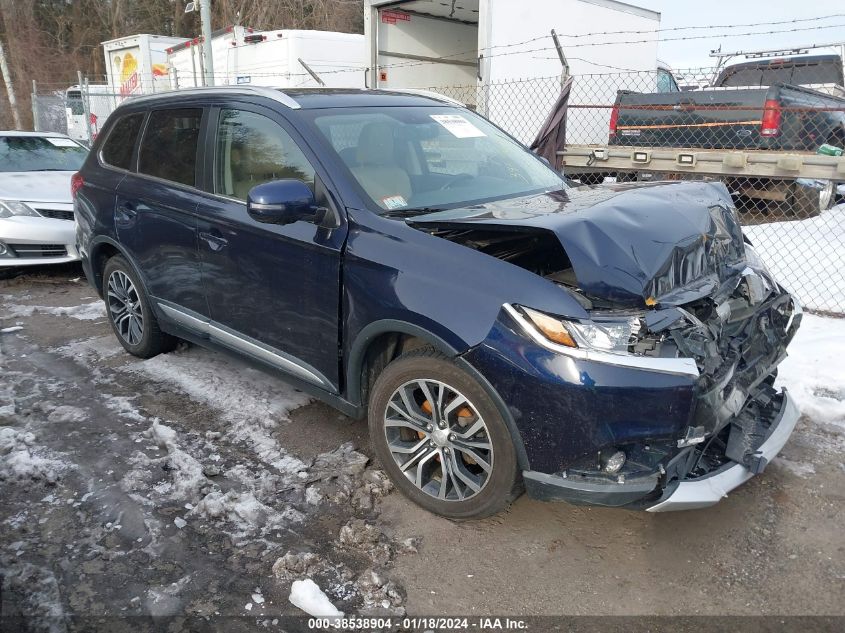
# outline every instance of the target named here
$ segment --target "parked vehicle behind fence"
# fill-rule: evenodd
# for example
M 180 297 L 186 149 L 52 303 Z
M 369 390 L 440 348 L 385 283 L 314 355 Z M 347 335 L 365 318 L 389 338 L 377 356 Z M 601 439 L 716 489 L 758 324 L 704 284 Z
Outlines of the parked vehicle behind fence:
M 811 55 L 745 62 L 729 66 L 722 70 L 711 88 L 681 93 L 619 91 L 611 115 L 609 127 L 609 145 L 649 148 L 690 148 L 740 150 L 758 150 L 770 152 L 815 152 L 823 143 L 845 148 L 845 94 L 842 57 L 836 55 Z M 737 178 L 731 188 L 739 194 L 754 199 L 782 201 L 790 203 L 797 214 L 812 214 L 829 208 L 834 202 L 834 183 L 829 182 L 820 187 L 809 187 L 803 182 L 761 182 Z
M 51 133 L 0 131 L 0 268 L 7 268 L 71 262 L 78 259 L 75 234 L 73 207 L 70 188 L 71 176 L 81 167 L 87 153 L 86 148 L 64 135 Z
M 367 414 L 374 452 L 398 489 L 426 509 L 456 519 L 495 514 L 524 488 L 537 498 L 659 511 L 708 506 L 764 468 L 786 442 L 799 416 L 790 395 L 773 387 L 776 368 L 801 320 L 800 305 L 772 277 L 743 237 L 730 196 L 721 184 L 698 182 L 569 188 L 556 172 L 481 116 L 439 98 L 397 92 L 229 87 L 141 97 L 118 107 L 73 183 L 83 264 L 88 280 L 104 299 L 115 335 L 128 352 L 144 358 L 173 349 L 178 338 L 240 356 L 355 417 Z

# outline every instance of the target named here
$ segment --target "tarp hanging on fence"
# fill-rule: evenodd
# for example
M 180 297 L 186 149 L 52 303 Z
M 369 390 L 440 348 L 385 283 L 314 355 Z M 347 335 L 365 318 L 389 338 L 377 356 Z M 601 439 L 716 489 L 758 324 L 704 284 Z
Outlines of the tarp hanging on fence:
M 529 148 L 539 155 L 546 158 L 556 169 L 560 168 L 557 152 L 564 148 L 566 136 L 566 117 L 573 79 L 570 75 L 563 83 L 560 94 L 544 123 Z

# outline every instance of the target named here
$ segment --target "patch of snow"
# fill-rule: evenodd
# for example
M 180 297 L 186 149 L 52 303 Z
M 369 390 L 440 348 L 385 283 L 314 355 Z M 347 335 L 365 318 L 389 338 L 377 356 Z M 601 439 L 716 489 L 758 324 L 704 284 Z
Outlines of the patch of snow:
M 35 444 L 35 437 L 33 433 L 12 427 L 0 427 L 0 480 L 45 480 L 49 482 L 54 482 L 59 478 L 62 472 L 68 469 L 70 465 L 53 452 Z
M 809 463 L 797 462 L 778 456 L 773 463 L 783 467 L 799 477 L 806 478 L 816 473 L 814 464 Z
M 756 251 L 772 272 L 777 280 L 798 295 L 805 307 L 818 310 L 838 311 L 845 303 L 845 250 L 841 246 L 845 240 L 845 205 L 839 205 L 815 217 L 793 221 L 743 226 L 743 232 L 750 238 Z
M 29 317 L 37 313 L 58 316 L 67 316 L 81 320 L 97 320 L 106 317 L 106 310 L 104 301 L 99 300 L 94 302 L 83 304 L 76 306 L 58 307 L 50 306 L 33 306 L 17 305 L 7 306 L 8 316 L 13 317 Z
M 228 423 L 225 432 L 229 439 L 249 444 L 261 460 L 283 473 L 294 473 L 306 469 L 306 464 L 286 452 L 274 438 L 271 431 L 281 421 L 286 420 L 290 411 L 308 403 L 310 398 L 282 381 L 213 352 L 199 348 L 191 348 L 159 356 L 139 363 L 132 367 L 154 380 L 173 385 L 195 398 L 220 411 Z
M 313 580 L 309 579 L 293 581 L 289 597 L 289 601 L 295 606 L 313 617 L 342 618 L 344 614 L 333 605 L 326 595 Z
M 78 407 L 67 405 L 61 405 L 52 410 L 49 414 L 47 418 L 49 422 L 64 422 L 75 423 L 87 420 L 89 416 L 86 411 Z
M 195 498 L 201 487 L 207 482 L 202 467 L 198 460 L 180 448 L 177 441 L 177 432 L 171 427 L 162 424 L 155 419 L 147 434 L 161 446 L 167 449 L 168 455 L 166 459 L 172 479 L 172 488 L 168 489 L 172 497 L 179 500 Z
M 11 333 L 19 331 L 24 329 L 23 326 L 11 326 L 4 328 L 0 329 L 0 333 Z
M 124 349 L 113 334 L 96 337 L 73 342 L 53 350 L 64 356 L 73 358 L 94 359 L 103 359 L 126 353 Z
M 815 423 L 826 423 L 834 425 L 845 431 L 845 361 L 845 319 L 804 314 L 798 332 L 788 348 L 788 356 L 778 367 L 778 384 L 786 387 L 795 398 L 803 413 Z
M 13 591 L 24 598 L 20 605 L 21 613 L 31 630 L 48 631 L 65 631 L 64 621 L 65 615 L 63 604 L 62 592 L 55 574 L 48 567 L 37 567 L 28 562 L 20 564 L 16 562 L 2 570 L 2 578 L 4 582 L 4 590 L 8 590 L 10 595 Z
M 140 412 L 138 408 L 131 403 L 136 397 L 120 396 L 116 396 L 103 393 L 100 397 L 100 401 L 108 408 L 112 411 L 125 418 L 140 422 L 148 421 L 148 418 Z
M 181 530 L 183 528 L 187 525 L 186 521 L 180 517 L 176 517 L 175 519 L 174 517 L 174 523 L 177 528 Z
M 238 492 L 231 490 L 225 493 L 215 490 L 206 495 L 189 514 L 212 519 L 226 520 L 234 525 L 237 531 L 232 536 L 238 540 L 258 530 L 263 533 L 283 527 L 292 522 L 297 522 L 304 519 L 304 515 L 292 507 L 286 506 L 281 510 L 277 510 L 263 503 L 251 492 Z

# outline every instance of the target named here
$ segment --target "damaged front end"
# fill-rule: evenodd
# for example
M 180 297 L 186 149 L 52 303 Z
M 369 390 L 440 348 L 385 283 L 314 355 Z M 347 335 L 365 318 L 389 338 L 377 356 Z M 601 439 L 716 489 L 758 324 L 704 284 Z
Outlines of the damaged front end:
M 524 474 L 527 491 L 538 498 L 658 511 L 705 507 L 765 468 L 786 442 L 799 416 L 787 392 L 774 389 L 776 370 L 801 321 L 801 307 L 793 296 L 778 284 L 743 237 L 729 194 L 720 184 L 678 183 L 652 188 L 598 188 L 504 206 L 475 209 L 464 218 L 455 213 L 415 221 L 417 228 L 532 271 L 570 293 L 589 314 L 588 320 L 538 312 L 529 305 L 506 304 L 487 341 L 465 357 L 486 375 L 508 376 L 493 383 L 513 412 L 532 465 Z

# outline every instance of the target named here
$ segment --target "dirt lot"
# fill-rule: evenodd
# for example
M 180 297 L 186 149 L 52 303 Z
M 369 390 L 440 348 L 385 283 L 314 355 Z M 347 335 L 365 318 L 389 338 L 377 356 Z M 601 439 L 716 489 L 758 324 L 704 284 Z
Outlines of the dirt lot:
M 483 522 L 455 523 L 425 513 L 391 490 L 375 464 L 365 464 L 370 453 L 365 422 L 352 420 L 237 361 L 191 346 L 145 362 L 126 355 L 113 337 L 100 304 L 75 267 L 0 282 L 0 328 L 23 328 L 0 334 L 0 565 L 3 577 L 1 614 L 25 616 L 30 629 L 64 630 L 55 616 L 197 615 L 206 617 L 247 616 L 228 620 L 225 631 L 264 630 L 277 617 L 301 613 L 287 601 L 292 580 L 309 576 L 347 613 L 387 613 L 417 615 L 640 614 L 845 615 L 845 473 L 842 429 L 803 418 L 780 460 L 713 509 L 683 513 L 653 514 L 542 504 L 523 497 L 506 513 Z

